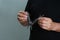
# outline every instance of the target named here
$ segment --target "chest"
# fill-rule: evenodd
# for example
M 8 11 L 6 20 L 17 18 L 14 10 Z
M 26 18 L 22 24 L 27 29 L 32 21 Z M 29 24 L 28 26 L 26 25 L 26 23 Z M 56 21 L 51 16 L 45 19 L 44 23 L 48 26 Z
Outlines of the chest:
M 53 1 L 55 0 L 33 0 L 31 3 L 30 8 L 31 6 L 31 14 L 33 18 L 34 19 L 35 19 L 41 15 L 45 14 L 44 15 L 51 18 L 55 21 L 57 20 L 58 22 L 60 18 L 60 1 L 58 0 Z

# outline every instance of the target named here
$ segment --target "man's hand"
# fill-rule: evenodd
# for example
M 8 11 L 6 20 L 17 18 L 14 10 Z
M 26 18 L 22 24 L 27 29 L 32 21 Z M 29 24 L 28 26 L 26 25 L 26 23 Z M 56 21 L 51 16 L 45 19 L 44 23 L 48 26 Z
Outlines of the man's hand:
M 26 26 L 28 24 L 27 20 L 28 12 L 23 11 L 19 11 L 18 14 L 18 20 L 22 25 Z
M 54 23 L 51 18 L 45 17 L 41 17 L 38 19 L 38 23 L 40 27 L 46 30 L 52 30 L 54 27 Z

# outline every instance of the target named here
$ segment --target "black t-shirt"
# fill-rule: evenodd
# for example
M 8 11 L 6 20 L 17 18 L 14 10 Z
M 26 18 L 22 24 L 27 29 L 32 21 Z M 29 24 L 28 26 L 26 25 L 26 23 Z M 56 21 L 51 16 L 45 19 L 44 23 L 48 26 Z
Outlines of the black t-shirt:
M 28 0 L 28 1 L 25 11 L 28 11 L 30 15 L 31 20 L 33 21 L 41 15 L 45 15 L 43 16 L 51 18 L 54 22 L 60 22 L 60 0 Z M 37 22 L 32 26 L 32 30 L 30 32 L 30 40 L 60 40 L 60 32 L 50 31 L 45 30 L 39 27 L 39 24 L 38 26 Z

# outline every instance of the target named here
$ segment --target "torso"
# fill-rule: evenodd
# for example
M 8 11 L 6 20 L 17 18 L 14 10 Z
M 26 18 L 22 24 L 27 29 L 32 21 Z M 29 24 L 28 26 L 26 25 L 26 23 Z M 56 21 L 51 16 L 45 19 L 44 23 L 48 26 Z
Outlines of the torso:
M 53 0 L 55 1 L 49 0 L 50 1 L 46 0 L 32 0 L 30 7 L 31 11 L 30 13 L 31 15 L 31 20 L 33 21 L 41 15 L 44 15 L 46 17 L 50 17 L 53 21 L 58 22 L 60 22 L 60 0 Z M 37 23 L 33 25 L 32 28 L 30 38 L 30 40 L 60 40 L 60 33 L 51 31 L 43 30 L 45 29 L 40 28 L 38 24 Z

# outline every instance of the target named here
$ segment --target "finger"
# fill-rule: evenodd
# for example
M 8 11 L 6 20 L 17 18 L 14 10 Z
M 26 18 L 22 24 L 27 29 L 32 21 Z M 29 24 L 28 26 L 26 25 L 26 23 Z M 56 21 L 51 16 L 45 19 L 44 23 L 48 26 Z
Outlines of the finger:
M 17 19 L 20 21 L 27 21 L 27 18 L 18 17 Z
M 19 14 L 16 16 L 21 17 L 26 17 L 27 19 L 27 16 L 23 14 Z
M 37 22 L 39 23 L 50 23 L 47 21 L 42 19 Z
M 45 21 L 52 20 L 50 18 L 46 17 L 39 17 L 38 21 L 39 20 L 47 20 Z
M 40 23 L 52 23 L 52 20 L 45 20 L 41 19 L 37 21 Z
M 51 25 L 46 23 L 44 24 L 40 24 L 43 26 L 47 26 L 47 27 Z
M 41 27 L 46 30 L 50 30 L 50 29 L 46 27 Z
M 51 27 L 47 24 L 43 24 L 42 23 L 41 28 L 45 29 L 49 29 Z
M 51 21 L 51 18 L 45 17 L 42 18 L 46 21 Z
M 39 23 L 39 25 L 48 26 L 48 23 Z
M 37 20 L 40 22 L 42 22 L 46 20 L 42 17 L 41 17 Z
M 49 26 L 50 26 L 51 23 L 45 22 L 46 23 L 42 22 L 38 22 L 39 26 L 40 25 L 46 26 L 44 25 Z
M 21 20 L 27 20 L 27 18 L 19 17 L 17 17 Z
M 22 11 L 17 12 L 20 13 L 21 15 L 21 13 L 25 15 L 28 15 L 28 12 Z

